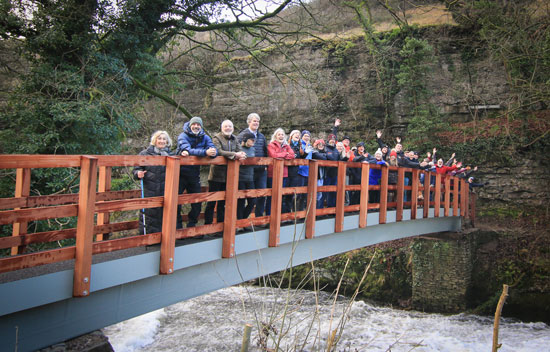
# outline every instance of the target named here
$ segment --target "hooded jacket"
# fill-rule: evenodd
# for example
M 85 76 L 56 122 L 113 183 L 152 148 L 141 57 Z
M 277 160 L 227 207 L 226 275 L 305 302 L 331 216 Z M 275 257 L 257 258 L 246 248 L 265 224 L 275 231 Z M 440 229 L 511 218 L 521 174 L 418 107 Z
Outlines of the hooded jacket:
M 194 134 L 191 130 L 189 122 L 186 122 L 183 127 L 183 132 L 178 137 L 178 142 L 177 155 L 181 155 L 181 151 L 187 151 L 190 156 L 205 157 L 206 156 L 206 150 L 210 148 L 215 148 L 217 150 L 210 137 L 206 135 L 203 129 L 200 130 L 198 134 Z M 200 166 L 196 165 L 195 166 L 185 165 L 180 168 L 180 173 L 186 176 L 196 177 L 200 177 Z M 218 156 L 217 152 L 213 157 Z

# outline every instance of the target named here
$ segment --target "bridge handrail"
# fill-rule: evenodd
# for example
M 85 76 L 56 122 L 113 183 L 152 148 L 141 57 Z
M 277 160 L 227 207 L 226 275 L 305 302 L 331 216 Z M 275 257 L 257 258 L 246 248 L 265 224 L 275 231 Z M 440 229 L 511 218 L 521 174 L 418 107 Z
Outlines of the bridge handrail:
M 15 197 L 0 199 L 0 209 L 10 209 L 0 211 L 0 225 L 13 224 L 12 236 L 0 238 L 0 249 L 11 248 L 11 256 L 0 259 L 0 273 L 75 258 L 74 296 L 85 296 L 89 294 L 92 255 L 100 253 L 146 245 L 161 244 L 160 274 L 172 273 L 175 240 L 223 231 L 223 243 L 222 258 L 234 257 L 236 228 L 269 224 L 269 246 L 278 246 L 281 221 L 306 219 L 306 238 L 314 238 L 316 216 L 335 214 L 335 232 L 342 232 L 345 212 L 359 211 L 359 227 L 366 227 L 368 209 L 379 209 L 379 224 L 385 224 L 388 207 L 396 207 L 396 221 L 402 220 L 404 206 L 411 206 L 411 219 L 416 219 L 418 205 L 417 192 L 423 192 L 423 217 L 428 217 L 429 208 L 433 205 L 435 218 L 440 216 L 441 198 L 443 193 L 444 216 L 449 216 L 451 207 L 455 217 L 461 208 L 461 216 L 469 216 L 468 186 L 463 179 L 415 169 L 362 163 L 299 159 L 289 160 L 266 158 L 252 158 L 242 161 L 229 161 L 222 157 L 213 158 L 117 155 L 0 155 L 0 169 L 16 169 Z M 142 198 L 139 190 L 111 191 L 111 167 L 166 166 L 165 196 Z M 227 165 L 227 191 L 177 194 L 180 165 Z M 30 196 L 31 168 L 58 168 L 80 168 L 80 193 Z M 110 214 L 115 211 L 126 211 L 157 207 L 164 207 L 162 232 L 116 239 L 104 240 L 103 234 L 136 229 L 138 221 L 126 221 L 110 224 Z M 177 205 L 218 200 L 226 200 L 224 222 L 176 230 Z M 273 189 L 238 190 L 239 165 L 273 165 Z M 243 198 L 271 196 L 272 215 L 236 220 L 237 199 Z M 41 232 L 28 234 L 27 225 L 30 221 L 77 216 L 77 228 Z M 308 186 L 282 188 L 284 166 L 308 165 L 310 168 Z M 307 210 L 281 214 L 282 196 L 292 194 L 307 194 Z M 24 247 L 32 243 L 52 242 L 76 237 L 76 245 L 33 253 L 19 254 Z M 334 167 L 338 169 L 337 185 L 317 186 L 318 167 Z M 317 192 L 336 192 L 336 208 L 316 209 Z M 361 185 L 345 185 L 346 168 L 361 168 L 362 179 Z M 357 191 L 361 193 L 360 204 L 345 206 L 345 191 Z M 380 169 L 382 176 L 380 185 L 368 185 L 370 169 Z M 380 191 L 380 203 L 368 203 L 369 191 Z M 397 185 L 388 185 L 389 171 L 398 171 Z M 412 174 L 412 186 L 404 186 L 405 172 Z M 396 202 L 388 202 L 388 191 L 397 192 Z M 411 201 L 404 202 L 405 190 L 411 190 Z M 419 174 L 425 174 L 423 186 L 419 182 Z M 430 180 L 435 176 L 435 185 L 431 191 Z M 432 191 L 434 200 L 430 201 Z

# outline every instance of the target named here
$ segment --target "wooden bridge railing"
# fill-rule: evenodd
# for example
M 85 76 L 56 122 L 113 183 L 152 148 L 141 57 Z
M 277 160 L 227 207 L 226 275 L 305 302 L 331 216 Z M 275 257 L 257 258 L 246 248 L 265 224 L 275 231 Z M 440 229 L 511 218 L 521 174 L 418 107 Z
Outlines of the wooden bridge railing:
M 305 238 L 314 238 L 316 216 L 335 215 L 335 232 L 343 232 L 344 214 L 359 211 L 359 228 L 367 227 L 367 212 L 378 209 L 380 225 L 386 223 L 388 209 L 396 208 L 396 221 L 402 221 L 404 207 L 411 207 L 411 219 L 417 219 L 417 207 L 423 207 L 423 218 L 428 217 L 430 207 L 434 207 L 434 217 L 440 217 L 441 197 L 443 193 L 443 216 L 457 215 L 460 207 L 462 216 L 469 217 L 469 189 L 464 179 L 436 174 L 415 169 L 359 163 L 296 159 L 286 160 L 267 158 L 251 158 L 244 161 L 229 161 L 221 157 L 213 158 L 144 156 L 30 155 L 0 155 L 0 169 L 16 169 L 15 197 L 0 199 L 0 225 L 12 225 L 12 236 L 0 237 L 0 249 L 12 249 L 10 254 L 0 258 L 0 273 L 51 263 L 75 259 L 73 296 L 88 296 L 90 289 L 92 256 L 96 254 L 142 246 L 160 244 L 160 274 L 173 273 L 175 241 L 223 231 L 222 258 L 229 258 L 235 256 L 235 237 L 237 228 L 269 224 L 269 246 L 278 246 L 281 221 L 305 219 Z M 111 191 L 112 167 L 131 167 L 135 166 L 166 166 L 165 196 L 142 198 L 139 190 Z M 178 194 L 178 185 L 180 165 L 213 165 L 228 165 L 226 191 Z M 79 193 L 30 196 L 31 170 L 39 168 L 80 168 Z M 225 222 L 180 229 L 176 229 L 178 205 L 225 200 Z M 138 220 L 111 222 L 110 214 L 156 207 L 164 207 L 162 232 L 136 235 Z M 270 165 L 274 168 L 272 189 L 237 190 L 240 165 Z M 271 196 L 271 215 L 237 220 L 236 214 L 238 198 L 253 198 Z M 307 187 L 282 188 L 284 166 L 309 165 L 309 176 Z M 28 233 L 28 224 L 33 221 L 54 219 L 68 217 L 77 217 L 77 228 Z M 307 201 L 306 209 L 282 214 L 283 196 L 305 194 Z M 75 245 L 29 253 L 23 253 L 29 244 L 52 242 L 75 238 Z M 318 186 L 317 178 L 319 167 L 338 167 L 337 185 Z M 336 207 L 317 209 L 317 192 L 336 192 Z M 361 168 L 361 185 L 346 185 L 346 170 L 350 168 Z M 345 191 L 360 192 L 360 204 L 345 206 Z M 370 169 L 381 169 L 381 185 L 369 185 Z M 380 203 L 369 203 L 369 191 L 379 191 Z M 129 231 L 135 233 L 108 239 L 103 234 Z M 389 171 L 398 173 L 397 185 L 388 184 Z M 388 192 L 396 193 L 396 199 L 388 202 Z M 412 183 L 406 186 L 404 182 L 406 174 L 410 175 Z M 404 194 L 410 190 L 411 199 L 405 202 Z M 420 184 L 420 174 L 424 174 L 424 184 Z M 435 186 L 430 183 L 431 177 L 435 177 Z M 424 195 L 419 204 L 418 194 Z M 475 211 L 475 204 L 470 208 Z

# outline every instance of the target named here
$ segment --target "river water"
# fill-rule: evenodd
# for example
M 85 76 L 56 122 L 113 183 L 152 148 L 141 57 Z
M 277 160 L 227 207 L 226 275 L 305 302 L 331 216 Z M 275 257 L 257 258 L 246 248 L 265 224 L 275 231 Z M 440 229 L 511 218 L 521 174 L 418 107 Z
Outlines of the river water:
M 240 351 L 245 324 L 252 324 L 252 330 L 249 351 L 265 351 L 260 344 L 272 348 L 278 345 L 281 351 L 325 351 L 332 335 L 337 342 L 336 351 L 490 351 L 492 344 L 493 318 L 462 314 L 450 316 L 399 310 L 371 305 L 362 301 L 351 302 L 348 298 L 340 297 L 335 301 L 333 296 L 323 292 L 317 293 L 309 291 L 243 286 L 234 286 L 189 300 L 107 327 L 103 330 L 116 352 L 143 351 Z M 498 352 L 515 351 L 550 351 L 550 326 L 543 323 L 524 323 L 516 320 L 501 319 L 499 341 L 502 345 Z M 258 334 L 262 327 L 270 335 Z

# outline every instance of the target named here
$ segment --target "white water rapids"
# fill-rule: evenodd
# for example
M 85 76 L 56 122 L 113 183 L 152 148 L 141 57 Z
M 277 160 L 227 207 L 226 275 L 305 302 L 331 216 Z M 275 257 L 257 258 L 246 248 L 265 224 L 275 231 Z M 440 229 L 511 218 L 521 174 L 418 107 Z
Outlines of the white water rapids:
M 103 329 L 116 352 L 145 351 L 240 351 L 244 327 L 247 323 L 253 325 L 249 351 L 264 351 L 259 345 L 259 325 L 265 323 L 270 325 L 267 347 L 273 348 L 278 344 L 280 351 L 326 351 L 332 330 L 337 341 L 336 351 L 490 351 L 492 344 L 493 318 L 462 314 L 450 316 L 398 310 L 390 308 L 373 306 L 362 301 L 356 301 L 350 306 L 348 299 L 340 297 L 336 302 L 327 294 L 307 291 L 236 286 L 224 289 L 152 312 Z M 525 323 L 509 319 L 501 319 L 499 341 L 502 345 L 498 352 L 541 351 L 550 351 L 550 326 L 543 323 Z

